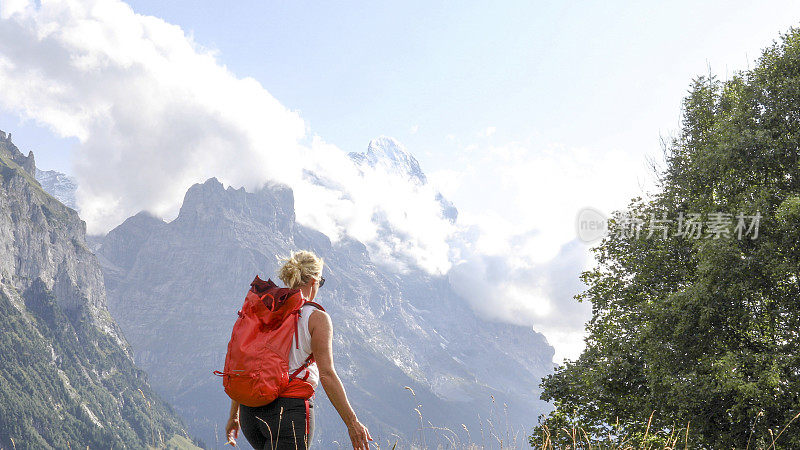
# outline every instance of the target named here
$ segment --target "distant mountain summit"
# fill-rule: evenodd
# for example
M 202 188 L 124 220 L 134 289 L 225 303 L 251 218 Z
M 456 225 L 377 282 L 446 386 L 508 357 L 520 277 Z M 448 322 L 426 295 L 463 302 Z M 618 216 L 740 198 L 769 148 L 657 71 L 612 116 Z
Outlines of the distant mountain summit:
M 0 249 L 0 325 L 0 447 L 5 449 L 100 448 L 194 447 L 184 434 L 180 419 L 152 391 L 143 372 L 134 366 L 127 343 L 107 309 L 103 277 L 96 259 L 86 246 L 85 225 L 75 212 L 44 191 L 34 177 L 36 170 L 33 154 L 23 155 L 4 132 L 0 131 Z
M 385 136 L 381 136 L 370 141 L 366 152 L 359 153 L 353 152 L 349 153 L 349 157 L 358 165 L 363 165 L 375 168 L 380 167 L 391 173 L 404 174 L 410 180 L 419 185 L 427 184 L 427 178 L 421 169 L 417 160 L 403 145 L 393 138 Z
M 381 136 L 369 142 L 366 152 L 352 152 L 347 155 L 355 164 L 363 168 L 379 168 L 391 173 L 403 176 L 418 186 L 426 185 L 428 181 L 417 159 L 399 142 L 393 138 L 385 136 Z M 454 223 L 458 216 L 458 211 L 454 204 L 445 198 L 442 194 L 437 192 L 436 199 L 441 206 L 442 216 Z
M 62 203 L 72 209 L 77 210 L 76 196 L 77 184 L 74 178 L 62 173 L 52 170 L 43 171 L 37 168 L 35 171 L 35 178 L 41 185 L 43 189 Z

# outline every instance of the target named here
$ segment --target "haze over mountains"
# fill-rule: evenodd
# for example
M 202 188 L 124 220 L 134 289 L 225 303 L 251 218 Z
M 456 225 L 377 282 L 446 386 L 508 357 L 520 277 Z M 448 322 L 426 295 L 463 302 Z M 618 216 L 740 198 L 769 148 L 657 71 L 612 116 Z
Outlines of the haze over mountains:
M 210 371 L 221 368 L 231 327 L 253 276 L 274 277 L 279 263 L 275 257 L 303 247 L 316 251 L 326 260 L 326 284 L 318 298 L 334 318 L 336 364 L 357 411 L 376 437 L 393 440 L 393 433 L 408 441 L 419 440 L 419 417 L 413 408 L 419 408 L 426 422 L 460 431 L 459 439 L 469 439 L 461 424 L 466 425 L 475 441 L 482 425 L 488 431 L 488 418 L 501 432 L 507 427 L 527 431 L 548 406 L 537 398 L 540 378 L 551 372 L 553 351 L 542 335 L 529 328 L 480 319 L 444 276 L 435 276 L 412 266 L 402 272 L 382 264 L 373 264 L 367 245 L 347 237 L 335 242 L 320 232 L 296 223 L 293 190 L 281 185 L 268 185 L 254 192 L 224 186 L 214 178 L 188 189 L 178 217 L 168 223 L 142 211 L 93 243 L 103 271 L 111 312 L 130 343 L 138 366 L 147 372 L 155 390 L 171 403 L 188 424 L 189 432 L 212 444 L 222 439 L 227 400 L 219 381 Z M 423 186 L 428 180 L 415 158 L 393 139 L 382 137 L 371 142 L 366 152 L 349 154 L 355 165 L 365 168 L 380 166 Z M 331 445 L 334 440 L 346 442 L 346 431 L 320 388 L 317 401 L 318 441 Z M 439 195 L 442 216 L 454 223 L 458 213 L 454 205 Z M 389 224 L 381 224 L 385 238 L 397 238 Z

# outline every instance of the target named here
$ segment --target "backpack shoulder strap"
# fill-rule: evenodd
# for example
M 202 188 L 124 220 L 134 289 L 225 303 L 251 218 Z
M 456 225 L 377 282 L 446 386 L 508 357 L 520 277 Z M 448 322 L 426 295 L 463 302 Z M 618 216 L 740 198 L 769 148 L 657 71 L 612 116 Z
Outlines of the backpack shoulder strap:
M 300 373 L 310 365 L 316 362 L 312 354 L 310 354 L 301 366 L 289 375 L 289 381 L 293 380 Z M 311 301 L 307 301 L 300 307 L 308 305 L 312 306 L 322 311 L 326 310 L 319 304 L 315 302 Z M 295 332 L 295 338 L 299 349 L 299 342 L 297 330 Z M 306 378 L 309 376 L 306 374 Z M 295 325 L 297 328 L 297 323 Z
M 316 362 L 314 361 L 313 354 L 309 355 L 302 365 L 291 374 L 289 376 L 289 381 L 291 381 L 295 378 L 304 370 L 309 366 Z M 303 382 L 308 377 L 307 373 L 304 379 L 303 377 Z
M 303 306 L 308 305 L 310 305 L 322 311 L 325 311 L 325 309 L 319 304 L 315 302 L 311 301 L 306 301 L 303 305 Z

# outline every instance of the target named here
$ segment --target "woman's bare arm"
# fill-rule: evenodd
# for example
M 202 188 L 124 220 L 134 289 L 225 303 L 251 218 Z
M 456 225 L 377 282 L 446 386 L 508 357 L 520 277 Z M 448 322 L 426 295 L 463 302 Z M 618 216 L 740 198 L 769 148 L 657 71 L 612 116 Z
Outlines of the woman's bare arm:
M 312 353 L 319 369 L 320 381 L 329 399 L 348 428 L 353 447 L 357 450 L 368 449 L 368 440 L 372 440 L 366 427 L 358 421 L 356 415 L 347 398 L 343 385 L 334 368 L 332 353 L 332 324 L 329 315 L 322 311 L 316 310 L 309 316 L 309 331 L 311 335 L 311 345 Z
M 239 426 L 240 428 L 239 419 L 239 404 L 235 401 L 231 399 L 231 403 L 230 414 L 229 419 L 226 424 L 226 436 L 228 440 L 228 444 L 236 446 L 235 439 L 238 438 Z

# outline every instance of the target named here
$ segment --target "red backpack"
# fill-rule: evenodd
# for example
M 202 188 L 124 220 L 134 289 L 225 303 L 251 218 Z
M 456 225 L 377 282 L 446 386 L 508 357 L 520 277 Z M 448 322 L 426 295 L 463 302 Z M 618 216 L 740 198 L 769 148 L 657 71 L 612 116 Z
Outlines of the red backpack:
M 311 354 L 302 365 L 290 375 L 288 365 L 289 355 L 293 339 L 297 334 L 300 308 L 307 303 L 325 311 L 320 305 L 304 299 L 299 289 L 278 288 L 270 279 L 265 282 L 256 276 L 246 296 L 242 309 L 238 312 L 239 318 L 234 324 L 228 348 L 223 372 L 213 371 L 217 375 L 223 377 L 224 390 L 230 398 L 243 405 L 254 407 L 266 405 L 279 397 L 287 397 L 309 399 L 315 390 L 304 378 L 297 378 L 298 374 L 315 361 Z M 299 340 L 295 344 L 299 349 Z

